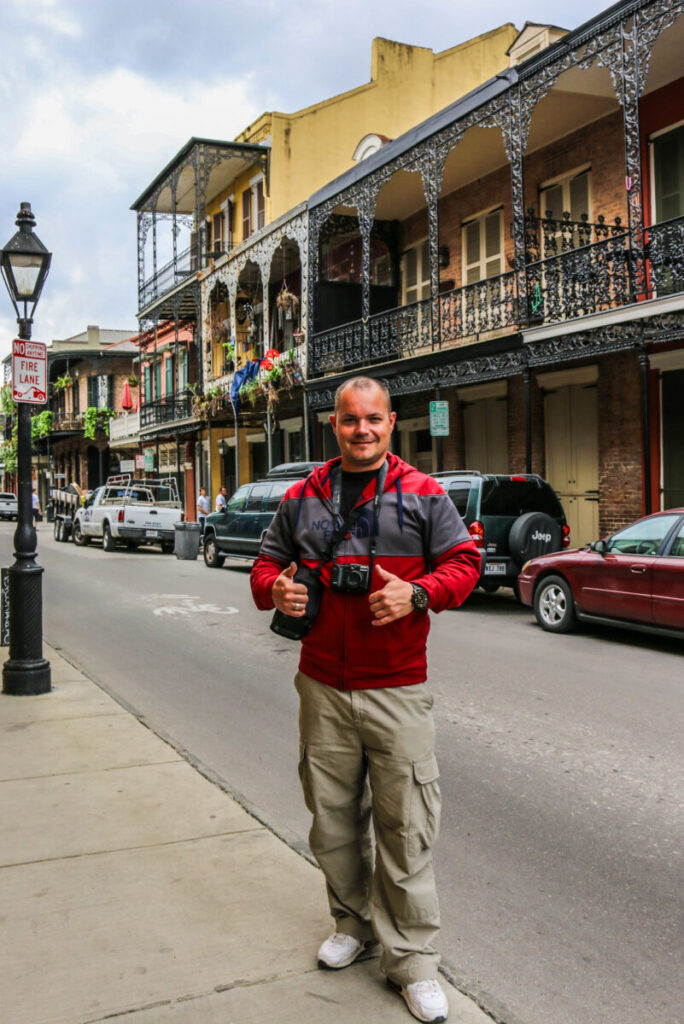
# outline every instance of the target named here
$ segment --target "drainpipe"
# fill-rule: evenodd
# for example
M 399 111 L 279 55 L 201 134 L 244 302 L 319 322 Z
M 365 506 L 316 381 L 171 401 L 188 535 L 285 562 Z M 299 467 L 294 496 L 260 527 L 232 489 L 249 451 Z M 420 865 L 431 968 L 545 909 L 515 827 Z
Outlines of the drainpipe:
M 239 479 L 239 439 L 238 418 L 233 401 L 231 400 L 231 406 L 233 411 L 235 428 L 235 484 L 236 490 L 240 486 Z
M 305 461 L 310 461 L 311 457 L 310 452 L 310 437 L 308 413 L 308 403 L 306 390 L 303 388 L 302 398 L 303 418 L 304 440 L 304 455 Z
M 271 426 L 272 426 L 270 409 L 267 408 L 266 426 L 267 442 L 267 464 L 269 472 L 272 468 L 272 439 Z
M 527 365 L 523 372 L 525 395 L 525 418 L 526 440 L 526 474 L 532 474 L 532 435 L 531 412 L 531 370 Z
M 650 421 L 649 382 L 649 359 L 647 350 L 645 345 L 639 344 L 639 360 L 641 371 L 642 405 L 642 428 L 644 459 L 644 476 L 645 512 L 648 516 L 652 511 L 651 464 Z

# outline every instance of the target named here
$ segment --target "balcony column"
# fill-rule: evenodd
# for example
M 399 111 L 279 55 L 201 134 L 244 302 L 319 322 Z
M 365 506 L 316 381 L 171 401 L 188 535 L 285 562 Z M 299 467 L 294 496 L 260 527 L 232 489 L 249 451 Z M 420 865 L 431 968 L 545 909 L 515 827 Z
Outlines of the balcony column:
M 639 105 L 645 78 L 640 57 L 641 42 L 639 30 L 639 16 L 637 12 L 629 26 L 623 23 L 620 28 L 621 46 L 619 54 L 618 99 L 624 111 L 625 179 L 630 240 L 629 265 L 630 302 L 634 302 L 647 291 L 644 258 L 644 224 L 642 198 L 641 139 Z
M 177 237 L 178 233 L 177 218 L 177 187 L 178 177 L 177 174 L 173 176 L 171 183 L 172 207 L 172 233 L 173 257 L 174 275 L 177 271 Z
M 433 349 L 441 347 L 441 337 L 439 256 L 439 201 L 441 193 L 446 151 L 438 152 L 436 148 L 430 147 L 420 165 L 421 178 L 428 209 L 429 249 L 431 292 L 430 315 L 430 334 Z
M 526 474 L 532 474 L 532 419 L 531 396 L 531 370 L 530 365 L 526 364 L 523 371 L 525 408 L 525 432 Z
M 362 340 L 363 358 L 366 363 L 370 360 L 370 336 L 369 332 L 370 300 L 371 241 L 377 198 L 380 188 L 380 184 L 376 182 L 367 182 L 362 196 L 357 206 L 357 211 L 359 227 L 362 238 L 362 308 L 361 312 L 362 326 Z
M 508 122 L 503 131 L 504 143 L 511 170 L 511 186 L 513 217 L 512 229 L 514 246 L 516 286 L 518 301 L 518 322 L 527 323 L 529 319 L 526 238 L 526 228 L 524 190 L 524 157 L 527 147 L 533 106 L 523 109 L 523 100 L 520 88 L 511 91 Z

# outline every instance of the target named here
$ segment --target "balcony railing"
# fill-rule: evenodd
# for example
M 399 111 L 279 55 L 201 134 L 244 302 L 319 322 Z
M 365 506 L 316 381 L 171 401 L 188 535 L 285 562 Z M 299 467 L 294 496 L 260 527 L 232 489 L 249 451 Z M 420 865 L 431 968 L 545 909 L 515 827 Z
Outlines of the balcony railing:
M 199 246 L 195 244 L 176 255 L 176 259 L 171 261 L 161 268 L 144 283 L 139 293 L 139 309 L 143 308 L 173 288 L 199 269 Z
M 82 429 L 83 423 L 83 414 L 79 413 L 68 413 L 53 411 L 53 417 L 51 427 L 51 432 L 62 431 L 72 431 Z
M 140 411 L 124 413 L 123 414 L 111 419 L 109 425 L 109 432 L 110 442 L 118 441 L 137 436 L 140 429 Z
M 309 345 L 309 373 L 311 377 L 414 355 L 441 345 L 450 346 L 497 331 L 565 321 L 621 307 L 640 300 L 684 292 L 684 216 L 648 227 L 639 241 L 617 219 L 609 226 L 601 216 L 596 223 L 572 222 L 567 215 L 562 220 L 527 218 L 526 308 L 521 309 L 517 288 L 517 274 L 513 271 L 439 294 L 439 342 L 433 334 L 430 299 L 371 316 L 366 326 L 359 320 L 313 335 Z
M 142 404 L 140 408 L 140 429 L 143 430 L 189 418 L 192 414 L 192 393 L 188 391 L 172 395 L 148 403 Z

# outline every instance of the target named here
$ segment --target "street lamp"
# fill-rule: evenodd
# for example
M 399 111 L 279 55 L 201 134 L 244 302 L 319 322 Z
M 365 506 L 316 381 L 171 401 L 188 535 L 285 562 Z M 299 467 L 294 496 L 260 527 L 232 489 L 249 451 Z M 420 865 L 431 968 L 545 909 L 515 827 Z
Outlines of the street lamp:
M 13 695 L 35 695 L 51 691 L 50 663 L 42 656 L 42 567 L 36 564 L 37 535 L 33 525 L 31 459 L 31 416 L 28 402 L 19 402 L 17 415 L 18 425 L 17 458 L 18 486 L 18 520 L 14 536 L 15 562 L 8 570 L 9 590 L 9 658 L 3 666 L 3 693 Z M 21 203 L 16 223 L 19 230 L 0 252 L 0 269 L 16 312 L 20 340 L 30 340 L 34 312 L 50 267 L 51 255 L 33 232 L 35 220 L 29 203 Z

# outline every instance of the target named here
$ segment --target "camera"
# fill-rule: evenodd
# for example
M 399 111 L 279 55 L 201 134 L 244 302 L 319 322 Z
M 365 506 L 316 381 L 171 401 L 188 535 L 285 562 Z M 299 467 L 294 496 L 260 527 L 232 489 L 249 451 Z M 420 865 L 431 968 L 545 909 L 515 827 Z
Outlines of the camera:
M 330 586 L 333 591 L 348 593 L 367 593 L 370 587 L 370 578 L 371 574 L 369 566 L 355 563 L 347 564 L 340 564 L 334 563 L 332 570 Z

